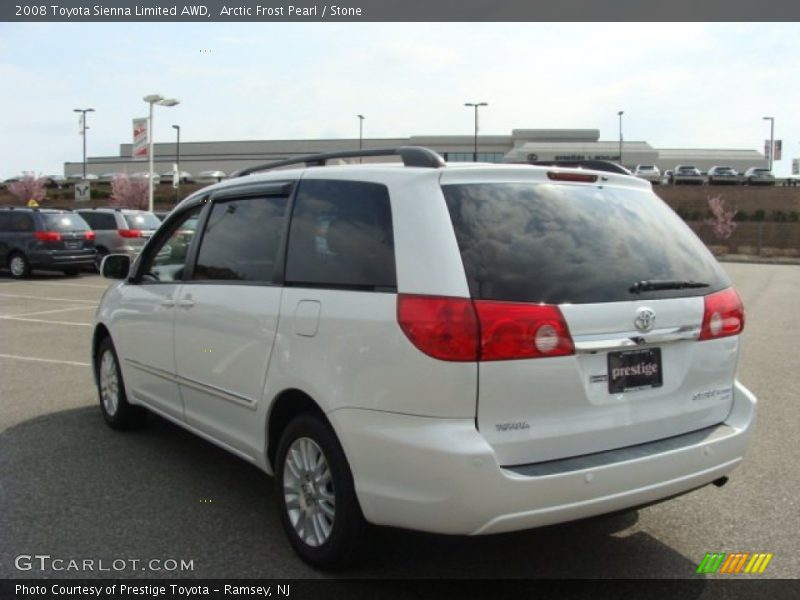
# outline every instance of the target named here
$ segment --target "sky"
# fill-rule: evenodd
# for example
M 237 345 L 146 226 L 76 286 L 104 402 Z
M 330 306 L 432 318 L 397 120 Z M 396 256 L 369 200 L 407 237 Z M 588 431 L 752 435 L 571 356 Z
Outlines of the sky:
M 744 148 L 762 151 L 770 129 L 763 116 L 775 116 L 775 138 L 783 140 L 783 160 L 775 162 L 775 174 L 789 175 L 792 158 L 800 156 L 800 77 L 796 68 L 800 50 L 800 24 L 698 23 L 251 23 L 0 23 L 0 180 L 28 171 L 62 175 L 64 161 L 81 162 L 82 148 L 75 108 L 92 107 L 87 140 L 89 156 L 119 155 L 119 144 L 132 141 L 131 119 L 148 115 L 142 96 L 156 93 L 182 101 L 176 108 L 156 107 L 154 141 L 174 142 L 173 124 L 181 125 L 181 141 L 358 138 L 358 114 L 364 114 L 364 138 L 422 135 L 471 135 L 474 115 L 464 102 L 489 102 L 481 111 L 481 134 L 510 135 L 512 129 L 599 128 L 601 140 L 618 140 L 618 110 L 624 110 L 623 130 L 625 141 L 646 141 L 656 148 Z

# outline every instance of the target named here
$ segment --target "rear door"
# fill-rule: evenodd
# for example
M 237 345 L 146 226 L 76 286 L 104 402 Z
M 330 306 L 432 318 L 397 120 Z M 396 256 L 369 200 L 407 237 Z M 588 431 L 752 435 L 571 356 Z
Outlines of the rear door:
M 39 213 L 46 231 L 59 233 L 57 241 L 47 242 L 48 249 L 56 251 L 61 255 L 84 254 L 94 250 L 95 244 L 95 237 L 87 222 L 77 213 L 66 212 L 62 213 Z
M 246 456 L 255 456 L 263 442 L 263 422 L 254 417 L 262 393 L 277 327 L 282 288 L 278 283 L 290 184 L 280 183 L 261 186 L 246 192 L 224 192 L 213 197 L 208 217 L 202 225 L 196 262 L 178 295 L 175 329 L 175 352 L 178 380 L 185 404 L 186 422 Z
M 547 305 L 559 308 L 577 350 L 566 356 L 481 361 L 479 367 L 478 426 L 504 465 L 522 464 L 585 454 L 677 435 L 721 422 L 730 410 L 739 338 L 697 342 L 704 313 L 704 296 L 730 287 L 730 281 L 697 237 L 658 197 L 637 182 L 628 186 L 591 183 L 496 182 L 443 185 L 473 299 L 507 310 L 507 318 L 496 319 L 490 332 L 483 328 L 482 335 L 501 343 L 520 338 L 523 345 L 536 342 L 518 329 L 510 307 Z M 695 281 L 699 287 L 680 289 L 650 289 L 638 281 Z

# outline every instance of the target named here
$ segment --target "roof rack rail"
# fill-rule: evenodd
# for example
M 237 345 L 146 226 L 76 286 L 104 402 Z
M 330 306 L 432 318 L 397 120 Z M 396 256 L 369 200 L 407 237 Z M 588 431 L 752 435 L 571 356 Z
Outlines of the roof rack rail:
M 231 174 L 230 178 L 237 178 L 257 172 L 265 171 L 281 167 L 302 164 L 306 166 L 325 166 L 328 160 L 347 158 L 357 158 L 383 156 L 401 156 L 404 166 L 411 167 L 440 168 L 446 166 L 444 159 L 437 153 L 429 148 L 414 146 L 400 146 L 398 147 L 332 152 L 312 154 L 240 169 Z
M 618 164 L 608 160 L 588 159 L 578 159 L 576 160 L 545 160 L 527 161 L 527 164 L 539 166 L 551 166 L 571 168 L 581 168 L 609 172 L 627 175 L 633 175 L 628 169 Z

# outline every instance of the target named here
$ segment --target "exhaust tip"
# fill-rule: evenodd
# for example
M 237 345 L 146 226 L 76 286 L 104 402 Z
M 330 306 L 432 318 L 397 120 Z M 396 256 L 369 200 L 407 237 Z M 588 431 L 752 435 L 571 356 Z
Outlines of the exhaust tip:
M 717 479 L 712 482 L 716 487 L 720 488 L 724 486 L 728 481 L 729 478 L 726 476 L 724 476 Z

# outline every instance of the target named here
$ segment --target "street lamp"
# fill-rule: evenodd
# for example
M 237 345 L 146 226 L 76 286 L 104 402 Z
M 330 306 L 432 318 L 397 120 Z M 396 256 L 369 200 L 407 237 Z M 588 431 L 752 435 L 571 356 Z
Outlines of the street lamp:
M 774 145 L 774 117 L 765 116 L 767 117 L 763 117 L 763 120 L 770 120 L 770 135 L 769 158 L 769 169 L 771 173 L 773 167 Z
M 142 99 L 150 105 L 150 110 L 148 123 L 149 159 L 148 210 L 152 213 L 154 206 L 154 167 L 153 163 L 154 159 L 153 155 L 154 151 L 153 134 L 153 107 L 155 103 L 161 106 L 171 107 L 180 103 L 175 99 L 167 99 L 157 94 L 150 94 Z
M 484 106 L 488 106 L 488 103 L 484 102 L 477 103 L 465 103 L 464 106 L 469 107 L 474 107 L 474 145 L 473 162 L 477 162 L 478 148 L 478 108 Z
M 619 162 L 620 166 L 623 166 L 623 144 L 622 121 L 622 117 L 625 111 L 618 111 L 619 123 Z
M 363 149 L 363 122 L 365 118 L 363 115 L 359 114 L 357 116 L 359 120 L 359 150 Z M 359 163 L 361 163 L 363 159 L 359 157 Z
M 81 129 L 80 133 L 83 138 L 83 179 L 86 180 L 86 129 L 88 129 L 86 122 L 86 113 L 96 111 L 92 108 L 82 109 L 75 108 L 73 112 L 81 113 Z
M 176 177 L 175 181 L 176 195 L 176 205 L 179 201 L 180 187 L 181 180 L 180 159 L 180 125 L 171 125 L 176 131 L 177 135 L 176 150 Z

